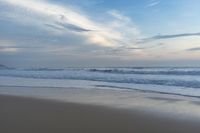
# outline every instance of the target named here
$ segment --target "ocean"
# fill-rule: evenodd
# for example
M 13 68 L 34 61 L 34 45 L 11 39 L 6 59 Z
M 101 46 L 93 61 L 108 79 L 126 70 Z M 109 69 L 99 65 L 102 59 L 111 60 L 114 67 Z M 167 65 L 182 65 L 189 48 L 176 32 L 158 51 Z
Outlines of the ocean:
M 0 69 L 0 86 L 26 86 L 49 87 L 78 87 L 106 89 L 131 90 L 135 90 L 147 92 L 159 93 L 175 95 L 181 95 L 191 97 L 200 97 L 200 68 L 184 67 L 179 68 L 175 67 L 127 67 L 113 68 L 109 67 L 107 68 L 77 68 L 55 69 L 44 68 L 34 69 Z

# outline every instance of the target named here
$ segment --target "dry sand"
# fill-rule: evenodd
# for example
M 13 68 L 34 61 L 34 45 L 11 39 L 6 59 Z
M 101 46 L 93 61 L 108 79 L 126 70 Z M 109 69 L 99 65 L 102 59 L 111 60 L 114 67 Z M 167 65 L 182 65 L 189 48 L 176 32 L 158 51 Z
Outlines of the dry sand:
M 0 95 L 0 133 L 200 133 L 200 123 L 193 121 L 183 121 L 180 119 L 163 117 L 134 110 L 127 110 L 90 105 L 72 103 L 60 102 L 48 100 L 44 100 L 29 98 L 18 97 L 10 96 L 6 96 Z

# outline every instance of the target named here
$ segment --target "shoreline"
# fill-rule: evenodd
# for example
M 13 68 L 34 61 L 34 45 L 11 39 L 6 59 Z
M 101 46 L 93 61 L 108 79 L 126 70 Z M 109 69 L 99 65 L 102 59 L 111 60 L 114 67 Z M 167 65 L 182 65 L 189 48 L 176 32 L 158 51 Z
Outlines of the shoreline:
M 149 113 L 146 113 L 135 110 L 122 109 L 110 108 L 104 106 L 74 103 L 70 102 L 61 102 L 50 100 L 46 100 L 16 96 L 0 95 L 0 132 L 9 133 L 41 133 L 57 133 L 55 132 L 64 133 L 103 133 L 123 133 L 121 132 L 131 133 L 135 132 L 140 133 L 155 133 L 159 132 L 166 133 L 198 133 L 200 129 L 198 121 L 184 121 L 174 118 L 172 119 Z
M 194 98 L 182 96 L 154 93 L 150 93 L 133 90 L 122 90 L 110 88 L 103 89 L 95 88 L 75 88 L 45 87 L 24 87 L 26 86 L 19 87 L 15 86 L 11 87 L 7 86 L 3 87 L 3 85 L 0 89 L 0 95 L 13 96 L 28 98 L 39 99 L 44 100 L 61 102 L 68 103 L 74 103 L 86 105 L 102 106 L 110 108 L 123 109 L 133 110 L 137 110 L 145 112 L 162 116 L 183 120 L 195 120 L 200 121 L 200 98 Z

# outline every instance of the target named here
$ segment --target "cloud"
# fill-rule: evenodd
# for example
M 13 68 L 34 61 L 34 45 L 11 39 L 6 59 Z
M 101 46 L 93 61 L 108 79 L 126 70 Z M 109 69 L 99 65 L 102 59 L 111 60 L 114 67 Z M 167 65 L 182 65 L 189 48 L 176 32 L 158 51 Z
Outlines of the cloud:
M 200 47 L 195 47 L 193 48 L 188 49 L 185 51 L 200 51 Z
M 60 23 L 56 23 L 59 25 L 63 27 L 64 28 L 77 32 L 88 32 L 93 30 L 85 29 L 83 28 L 72 24 Z
M 26 45 L 28 46 L 17 45 L 16 42 L 9 40 L 1 40 L 0 38 L 0 52 L 7 53 L 15 53 L 25 49 L 39 49 L 43 47 L 35 46 L 30 46 Z
M 67 30 L 75 32 L 80 32 L 78 33 L 83 32 L 88 32 L 93 30 L 91 30 L 82 28 L 72 24 L 62 23 L 55 23 L 53 24 L 43 24 L 46 25 L 48 27 L 49 27 L 55 30 L 62 30 L 60 31 L 66 30 L 67 32 Z
M 15 46 L 0 46 L 0 54 L 1 52 L 6 53 L 13 53 L 18 52 L 18 50 L 19 48 Z
M 19 51 L 18 50 L 16 47 L 9 46 L 14 44 L 14 42 L 13 41 L 4 39 L 0 39 L 0 54 L 1 52 L 6 53 L 11 53 Z
M 138 42 L 143 43 L 148 42 L 156 40 L 169 39 L 178 38 L 185 37 L 196 36 L 200 36 L 200 32 L 196 32 L 198 33 L 185 33 L 179 34 L 165 35 L 159 35 L 148 38 L 145 38 Z
M 17 48 L 2 48 L 4 49 L 0 48 L 0 54 L 1 52 L 6 53 L 15 53 L 19 51 Z
M 9 45 L 15 43 L 13 41 L 5 39 L 1 39 L 0 37 L 0 46 L 5 45 Z
M 107 47 L 116 47 L 122 45 L 118 42 L 124 41 L 124 45 L 133 45 L 134 41 L 140 33 L 138 28 L 132 21 L 131 19 L 123 15 L 117 11 L 111 11 L 109 15 L 111 16 L 108 18 L 104 17 L 103 21 L 98 21 L 93 17 L 88 14 L 76 9 L 66 5 L 64 6 L 54 4 L 47 0 L 0 0 L 0 4 L 6 4 L 7 10 L 6 12 L 1 12 L 1 17 L 4 17 L 10 20 L 23 25 L 33 26 L 37 28 L 37 30 L 46 30 L 48 34 L 52 34 L 58 36 L 64 36 L 69 33 L 73 34 L 73 35 L 78 37 L 82 36 L 88 44 L 92 44 Z M 101 14 L 106 14 L 105 12 Z
M 0 49 L 12 48 L 21 49 L 34 48 L 40 48 L 42 47 L 38 47 L 24 46 L 0 46 Z
M 29 53 L 32 52 L 38 51 L 41 52 L 45 52 L 50 50 L 48 49 L 54 49 L 54 51 L 57 47 L 61 47 L 58 45 L 59 46 L 51 44 L 50 43 L 51 41 L 48 37 L 47 41 L 45 38 L 41 43 L 40 38 L 38 41 L 36 36 L 36 39 L 35 37 L 31 38 L 27 37 L 17 38 L 19 37 L 14 38 L 10 37 L 13 39 L 1 38 L 0 39 L 0 53 L 8 54 L 13 53 L 21 53 L 25 51 Z M 45 43 L 48 42 L 48 45 L 43 44 Z M 46 41 L 46 42 L 44 41 L 45 39 Z
M 146 7 L 153 7 L 159 4 L 160 4 L 161 1 L 159 1 L 151 0 L 147 5 Z

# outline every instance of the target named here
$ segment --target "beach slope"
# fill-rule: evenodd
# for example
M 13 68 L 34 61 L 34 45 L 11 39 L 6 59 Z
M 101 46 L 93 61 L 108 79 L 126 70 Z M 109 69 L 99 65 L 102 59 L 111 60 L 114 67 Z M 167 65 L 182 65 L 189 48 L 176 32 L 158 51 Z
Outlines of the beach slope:
M 200 123 L 193 121 L 185 121 L 153 115 L 147 113 L 143 113 L 139 111 L 118 109 L 100 106 L 90 105 L 62 102 L 47 100 L 9 96 L 0 95 L 0 132 L 3 133 L 199 133 L 200 129 Z

